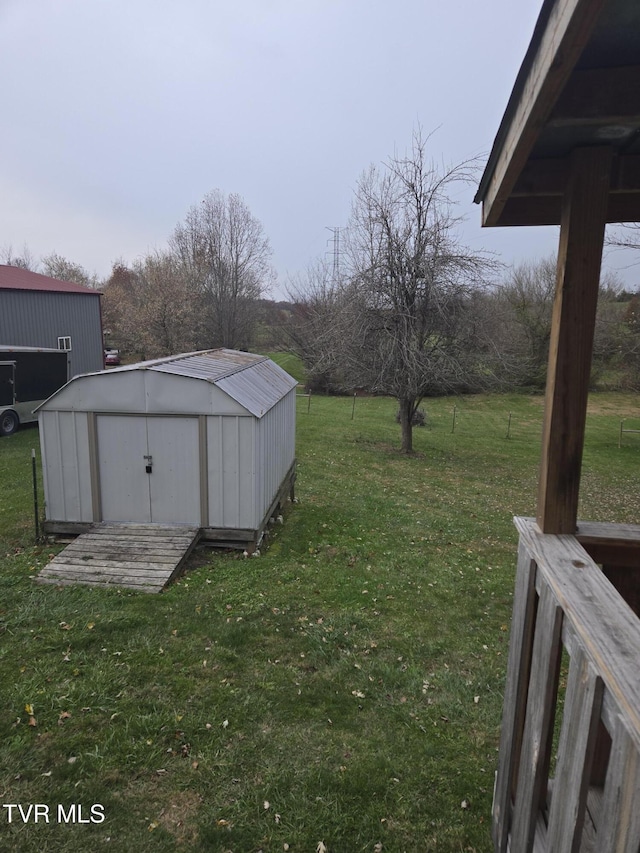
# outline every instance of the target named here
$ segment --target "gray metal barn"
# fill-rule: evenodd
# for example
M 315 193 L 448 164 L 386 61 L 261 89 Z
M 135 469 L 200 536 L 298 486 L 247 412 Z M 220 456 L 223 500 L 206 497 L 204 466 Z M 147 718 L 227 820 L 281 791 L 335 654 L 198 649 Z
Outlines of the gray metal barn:
M 45 529 L 50 532 L 81 532 L 96 522 L 177 524 L 201 527 L 203 539 L 238 544 L 256 542 L 274 509 L 292 487 L 295 474 L 295 380 L 271 360 L 263 356 L 230 350 L 219 349 L 163 358 L 76 377 L 46 401 L 38 410 L 46 507 Z
M 0 264 L 0 344 L 16 347 L 53 348 L 68 351 L 71 376 L 102 369 L 104 365 L 103 341 L 100 292 L 71 282 L 60 281 L 25 269 Z

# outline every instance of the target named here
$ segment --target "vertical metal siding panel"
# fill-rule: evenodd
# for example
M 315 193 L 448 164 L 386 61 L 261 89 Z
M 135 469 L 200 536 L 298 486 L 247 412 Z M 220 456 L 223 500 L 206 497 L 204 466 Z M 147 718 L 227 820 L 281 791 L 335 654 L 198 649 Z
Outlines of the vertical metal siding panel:
M 296 388 L 293 388 L 285 398 L 288 404 L 287 411 L 287 422 L 289 426 L 288 431 L 288 457 L 289 467 L 292 465 L 296 457 L 296 413 L 297 409 L 296 402 Z
M 267 497 L 269 489 L 269 464 L 268 455 L 266 449 L 267 444 L 265 439 L 268 429 L 268 414 L 259 420 L 258 429 L 259 431 L 258 436 L 260 479 L 260 493 L 259 520 L 262 520 L 268 508 Z
M 43 424 L 47 413 L 40 413 L 38 417 L 39 437 L 41 456 L 41 462 L 43 485 L 44 499 L 45 519 L 49 518 L 47 512 L 49 489 L 49 479 L 46 461 L 46 453 L 45 438 Z
M 0 294 L 0 342 L 17 346 L 52 347 L 58 347 L 58 337 L 70 335 L 72 339 L 72 350 L 70 354 L 71 375 L 101 370 L 103 366 L 103 348 L 99 295 L 34 291 L 2 290 Z
M 59 412 L 57 418 L 59 464 L 61 468 L 61 494 L 64 516 L 57 515 L 56 520 L 77 521 L 92 521 L 91 489 L 87 422 L 86 413 Z
M 97 432 L 97 416 L 95 412 L 87 412 L 86 417 L 88 466 L 87 476 L 89 480 L 90 486 L 91 520 L 97 522 L 102 520 L 102 508 L 98 443 Z
M 261 473 L 261 466 L 259 460 L 259 430 L 260 424 L 258 419 L 252 418 L 250 422 L 251 426 L 252 467 L 252 474 L 251 478 L 252 486 L 252 529 L 256 529 L 261 520 L 260 511 L 260 495 Z
M 208 480 L 209 521 L 210 527 L 223 527 L 223 511 L 224 497 L 222 471 L 223 451 L 221 421 L 221 416 L 214 415 L 207 418 L 208 465 L 207 463 Z
M 254 417 L 239 417 L 238 422 L 239 450 L 238 461 L 239 465 L 238 472 L 239 496 L 239 526 L 243 528 L 255 529 L 257 523 L 255 518 L 253 470 L 253 427 Z
M 263 517 L 277 493 L 295 457 L 295 389 L 288 393 L 260 420 L 260 452 L 262 457 L 263 469 L 261 518 Z
M 271 426 L 272 432 L 271 438 L 273 443 L 271 452 L 274 462 L 271 473 L 271 501 L 275 497 L 279 489 L 281 481 L 280 471 L 281 467 L 283 436 L 280 429 L 282 425 L 282 407 L 280 403 L 275 405 L 272 410 L 273 414 Z
M 261 420 L 261 452 L 264 470 L 261 513 L 263 517 L 277 493 L 295 457 L 295 388 L 272 408 Z
M 237 416 L 235 419 L 235 433 L 234 438 L 236 449 L 235 459 L 236 465 L 236 488 L 237 492 L 236 505 L 234 508 L 234 513 L 236 520 L 236 525 L 241 528 L 242 502 L 241 488 L 242 482 L 241 474 L 242 472 L 243 454 L 240 438 L 240 420 Z
M 80 520 L 80 500 L 75 437 L 75 425 L 72 413 L 59 413 L 59 427 L 60 449 L 62 464 L 62 486 L 64 491 L 65 511 L 65 520 L 74 521 Z
M 86 413 L 75 413 L 76 422 L 77 448 L 76 450 L 80 484 L 81 516 L 81 521 L 93 521 L 93 502 L 91 468 L 91 454 L 89 438 L 89 421 L 90 415 Z
M 274 434 L 274 421 L 277 415 L 277 405 L 269 411 L 266 417 L 265 446 L 265 459 L 267 466 L 267 491 L 265 495 L 266 503 L 267 510 L 274 495 L 275 471 L 277 464 L 277 444 Z
M 72 414 L 72 428 L 73 444 L 72 451 L 75 464 L 75 485 L 77 496 L 78 508 L 78 515 L 81 520 L 82 518 L 82 500 L 80 476 L 80 471 L 78 455 L 79 453 L 77 427 L 75 414 Z
M 238 468 L 238 454 L 236 416 L 223 416 L 221 420 L 222 428 L 222 438 L 224 449 L 222 464 L 222 473 L 224 497 L 223 504 L 223 527 L 239 527 L 238 508 L 239 499 L 237 474 Z
M 62 462 L 58 450 L 59 443 L 58 438 L 58 412 L 42 412 L 41 417 L 41 444 L 43 463 L 43 478 L 45 486 L 45 512 L 47 520 L 64 520 L 64 510 L 62 476 Z
M 278 406 L 276 405 L 269 413 L 268 431 L 266 437 L 268 442 L 267 457 L 269 461 L 269 467 L 268 471 L 269 477 L 269 488 L 267 497 L 269 505 L 274 496 L 276 488 L 277 470 L 279 466 L 278 460 L 279 450 L 278 441 L 275 434 L 275 423 L 278 413 Z
M 208 451 L 207 428 L 207 420 L 204 415 L 200 415 L 198 419 L 199 465 L 200 463 L 200 494 L 201 516 L 201 526 L 205 527 L 209 526 L 208 485 Z
M 261 420 L 256 418 L 253 422 L 253 458 L 254 462 L 253 467 L 254 510 L 255 526 L 259 523 L 262 517 L 261 513 L 262 501 L 263 475 L 264 477 L 261 449 L 261 434 L 262 424 Z
M 60 517 L 65 520 L 67 519 L 67 504 L 65 487 L 64 464 L 62 432 L 63 425 L 60 411 L 56 412 L 56 431 L 57 445 L 55 451 L 59 460 L 60 472 L 60 488 L 61 508 L 62 514 Z

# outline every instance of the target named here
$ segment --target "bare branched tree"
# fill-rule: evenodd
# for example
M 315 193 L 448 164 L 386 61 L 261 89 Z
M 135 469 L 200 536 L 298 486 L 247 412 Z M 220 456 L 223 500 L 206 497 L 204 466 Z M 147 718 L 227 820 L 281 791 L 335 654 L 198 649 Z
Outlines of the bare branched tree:
M 556 260 L 553 255 L 536 261 L 524 262 L 513 267 L 501 287 L 496 292 L 493 306 L 501 318 L 500 344 L 505 363 L 508 367 L 508 379 L 516 384 L 541 388 L 545 385 L 551 327 L 551 321 L 556 281 Z
M 340 363 L 335 331 L 337 327 L 342 303 L 341 292 L 329 267 L 323 260 L 309 264 L 304 274 L 299 275 L 288 283 L 287 294 L 293 307 L 291 315 L 283 330 L 289 348 L 300 357 L 306 369 L 308 388 L 328 393 L 340 389 Z
M 493 336 L 499 355 L 501 377 L 507 386 L 516 385 L 541 388 L 545 386 L 556 279 L 556 261 L 554 255 L 535 261 L 522 262 L 510 270 L 505 280 L 490 296 L 486 308 L 493 316 Z M 623 285 L 614 273 L 604 271 L 600 284 L 592 370 L 593 379 L 616 352 L 622 306 L 617 301 Z
M 201 203 L 190 209 L 184 222 L 177 226 L 170 240 L 171 248 L 182 265 L 190 282 L 202 295 L 203 320 L 206 337 L 203 345 L 241 348 L 249 345 L 257 315 L 257 300 L 269 289 L 273 276 L 270 263 L 271 249 L 260 222 L 254 217 L 240 196 L 233 194 L 227 196 L 218 189 L 206 195 Z
M 143 324 L 141 317 L 144 310 L 145 296 L 136 273 L 121 260 L 113 262 L 111 274 L 105 283 L 102 300 L 102 313 L 105 332 L 111 345 L 115 345 L 128 353 L 140 354 L 142 358 L 146 358 L 146 344 L 143 333 Z
M 426 139 L 416 131 L 409 154 L 391 159 L 380 169 L 372 165 L 358 181 L 347 234 L 348 280 L 340 289 L 339 325 L 335 325 L 342 368 L 351 383 L 398 399 L 403 452 L 412 452 L 412 420 L 424 396 L 460 389 L 467 383 L 473 363 L 472 348 L 466 338 L 469 326 L 465 318 L 470 293 L 485 283 L 493 265 L 487 256 L 461 245 L 456 232 L 461 218 L 455 214 L 454 192 L 475 178 L 475 162 L 465 162 L 449 168 L 440 167 L 426 158 Z
M 37 272 L 39 265 L 37 260 L 27 245 L 24 243 L 21 255 L 15 254 L 11 245 L 5 246 L 0 251 L 0 262 L 6 265 L 20 268 L 35 272 Z
M 147 357 L 160 357 L 198 349 L 197 332 L 201 295 L 195 291 L 183 268 L 171 253 L 156 252 L 133 265 L 138 281 L 138 288 L 145 295 L 140 318 Z
M 112 274 L 105 286 L 103 302 L 103 317 L 111 338 L 127 351 L 140 354 L 142 358 L 154 358 L 193 350 L 199 347 L 196 337 L 200 312 L 199 307 L 201 295 L 195 291 L 186 276 L 184 269 L 173 254 L 158 252 L 138 261 L 130 268 L 119 262 L 114 264 Z
M 616 248 L 640 250 L 640 223 L 631 222 L 615 225 L 609 225 L 606 230 L 605 245 Z
M 95 289 L 101 285 L 96 274 L 91 274 L 82 266 L 54 252 L 42 258 L 42 262 L 43 274 L 59 280 L 71 282 Z

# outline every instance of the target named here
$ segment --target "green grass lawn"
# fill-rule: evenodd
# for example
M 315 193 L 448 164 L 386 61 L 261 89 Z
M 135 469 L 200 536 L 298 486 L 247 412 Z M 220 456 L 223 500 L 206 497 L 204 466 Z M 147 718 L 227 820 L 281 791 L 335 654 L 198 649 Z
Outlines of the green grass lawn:
M 541 397 L 480 397 L 426 401 L 429 426 L 415 430 L 415 456 L 400 456 L 394 401 L 369 397 L 352 399 L 316 397 L 299 401 L 297 497 L 259 558 L 198 550 L 185 577 L 160 595 L 76 587 L 38 586 L 32 578 L 60 546 L 33 544 L 30 448 L 37 445 L 37 430 L 27 429 L 0 441 L 0 781 L 2 804 L 49 806 L 49 822 L 0 809 L 0 851 L 175 850 L 314 853 L 322 841 L 329 853 L 489 851 L 491 805 L 509 632 L 516 544 L 512 515 L 534 513 L 542 408 Z M 640 436 L 629 435 L 618 450 L 619 418 L 640 416 L 638 397 L 606 394 L 593 398 L 587 426 L 582 518 L 636 523 Z M 76 803 L 75 822 L 60 822 Z
M 306 381 L 306 373 L 304 367 L 300 358 L 293 353 L 278 351 L 280 352 L 269 352 L 265 354 L 291 375 L 295 379 L 302 384 Z

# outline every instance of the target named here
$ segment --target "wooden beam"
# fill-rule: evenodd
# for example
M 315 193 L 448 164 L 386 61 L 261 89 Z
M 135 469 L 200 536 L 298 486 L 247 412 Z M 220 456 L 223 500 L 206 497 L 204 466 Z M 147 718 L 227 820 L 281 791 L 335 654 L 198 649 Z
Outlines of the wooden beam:
M 536 196 L 529 198 L 521 198 L 511 199 L 503 208 L 498 226 L 526 226 L 559 225 L 561 221 L 562 201 L 561 196 Z M 640 221 L 640 192 L 612 194 L 609 197 L 605 217 L 606 223 L 627 223 Z
M 561 220 L 562 206 L 569 169 L 569 158 L 551 158 L 531 161 L 525 167 L 513 190 L 511 198 L 504 205 L 498 225 L 508 226 L 559 225 Z M 640 221 L 640 156 L 636 155 L 614 156 L 612 166 L 606 216 L 606 223 L 631 222 Z
M 543 433 L 543 442 L 538 501 L 538 525 L 544 533 L 574 533 L 576 529 L 579 489 L 591 361 L 612 155 L 609 147 L 575 149 L 571 155 L 568 183 L 563 202 L 557 272 L 556 292 L 553 311 Z
M 533 56 L 524 60 L 528 65 L 524 79 L 516 84 L 499 133 L 500 141 L 492 168 L 492 173 L 483 195 L 483 224 L 487 226 L 499 224 L 501 213 L 538 137 L 590 36 L 606 0 L 558 0 L 553 5 L 537 44 Z
M 527 163 L 513 189 L 511 198 L 564 197 L 569 167 L 569 157 L 533 160 Z M 625 194 L 640 193 L 640 156 L 636 155 L 617 156 L 613 159 L 609 190 L 610 194 Z
M 560 126 L 569 123 L 626 124 L 630 122 L 635 124 L 640 118 L 640 65 L 614 68 L 580 69 L 573 72 L 549 117 L 549 123 Z

